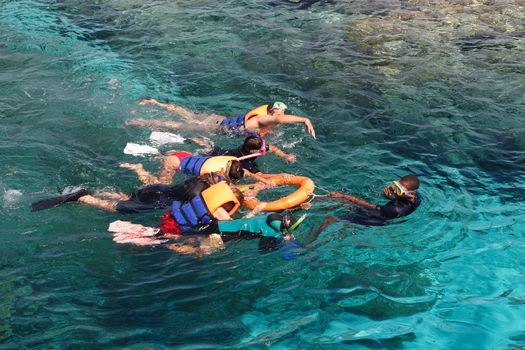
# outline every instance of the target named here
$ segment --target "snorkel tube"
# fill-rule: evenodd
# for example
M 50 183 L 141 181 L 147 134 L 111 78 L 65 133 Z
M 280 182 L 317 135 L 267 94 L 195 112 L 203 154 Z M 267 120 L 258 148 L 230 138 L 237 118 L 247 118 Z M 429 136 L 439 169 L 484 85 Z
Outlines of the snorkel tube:
M 284 240 L 283 246 L 279 249 L 279 253 L 281 257 L 285 260 L 291 260 L 305 252 L 305 250 L 303 246 L 299 244 L 292 234 L 304 220 L 307 216 L 307 214 L 303 214 L 297 221 L 288 228 L 284 229 L 283 233 L 291 236 L 293 239 Z
M 264 140 L 262 140 L 262 145 L 258 152 L 243 156 L 237 158 L 237 160 L 241 161 L 244 160 L 261 156 L 265 155 L 266 151 L 266 141 Z
M 293 224 L 288 228 L 284 230 L 287 234 L 292 234 L 304 220 L 307 216 L 307 214 L 303 214 L 299 219 L 298 218 L 294 224 Z

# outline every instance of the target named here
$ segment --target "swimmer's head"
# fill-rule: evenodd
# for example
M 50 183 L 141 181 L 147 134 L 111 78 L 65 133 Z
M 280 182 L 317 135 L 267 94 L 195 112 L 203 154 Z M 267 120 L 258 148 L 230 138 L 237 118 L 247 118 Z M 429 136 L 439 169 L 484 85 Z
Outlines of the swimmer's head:
M 244 170 L 238 160 L 232 160 L 228 162 L 228 165 L 226 170 L 226 174 L 229 179 L 233 181 L 236 181 L 242 179 L 244 175 Z
M 416 190 L 419 188 L 419 178 L 415 175 L 408 175 L 403 177 L 397 181 L 393 181 L 390 187 L 393 193 L 399 198 L 403 198 L 410 201 L 414 202 L 416 200 L 417 194 Z M 387 194 L 387 190 L 385 188 L 385 194 L 391 196 Z
M 278 101 L 271 103 L 268 108 L 269 110 L 269 111 L 273 112 L 280 111 L 284 113 L 284 112 L 287 108 L 286 104 L 283 103 L 283 102 L 278 102 Z
M 399 183 L 405 187 L 408 191 L 414 191 L 418 189 L 420 184 L 418 177 L 415 175 L 411 174 L 403 177 L 399 180 Z
M 284 234 L 291 234 L 299 225 L 304 219 L 307 215 L 304 215 L 297 219 L 293 216 L 289 214 L 284 215 L 278 214 L 270 214 L 267 218 L 267 224 L 277 231 L 279 231 Z
M 246 155 L 256 153 L 261 151 L 263 146 L 264 141 L 261 137 L 253 135 L 246 137 L 243 144 L 241 148 L 242 153 Z M 266 149 L 269 146 L 265 145 L 264 145 Z

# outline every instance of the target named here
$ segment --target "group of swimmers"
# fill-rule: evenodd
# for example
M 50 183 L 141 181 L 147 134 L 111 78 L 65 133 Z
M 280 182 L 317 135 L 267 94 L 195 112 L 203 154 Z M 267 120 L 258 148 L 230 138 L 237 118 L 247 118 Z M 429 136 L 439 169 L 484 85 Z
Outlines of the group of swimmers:
M 180 253 L 201 256 L 222 248 L 227 240 L 242 238 L 259 238 L 259 248 L 260 252 L 280 249 L 284 258 L 291 258 L 301 247 L 295 240 L 293 232 L 306 216 L 297 219 L 292 214 L 274 213 L 259 214 L 266 208 L 264 204 L 257 205 L 242 218 L 234 217 L 247 198 L 255 197 L 254 186 L 258 190 L 275 186 L 272 180 L 275 175 L 261 173 L 255 159 L 270 151 L 289 162 L 295 162 L 296 156 L 285 152 L 274 145 L 267 144 L 264 138 L 275 127 L 282 124 L 303 124 L 310 135 L 316 137 L 314 128 L 309 118 L 284 113 L 288 107 L 280 101 L 260 106 L 238 117 L 228 118 L 216 114 L 196 113 L 179 105 L 163 103 L 150 99 L 139 101 L 140 105 L 158 106 L 176 114 L 184 119 L 183 123 L 166 120 L 135 119 L 127 121 L 125 125 L 153 128 L 244 135 L 244 142 L 239 148 L 226 150 L 213 146 L 204 138 L 192 138 L 193 142 L 204 147 L 198 155 L 183 151 L 171 151 L 164 155 L 158 175 L 146 171 L 141 164 L 121 163 L 121 167 L 134 171 L 144 187 L 131 194 L 115 192 L 91 192 L 84 189 L 32 203 L 33 211 L 43 210 L 68 202 L 76 201 L 108 211 L 122 213 L 135 213 L 158 209 L 167 209 L 160 219 L 160 228 L 156 229 L 125 221 L 116 221 L 110 224 L 109 231 L 114 233 L 114 240 L 119 243 L 129 243 L 139 245 L 153 245 L 163 243 L 170 249 Z M 345 219 L 355 223 L 367 225 L 382 225 L 389 219 L 408 215 L 416 209 L 420 202 L 418 193 L 419 181 L 416 175 L 408 175 L 386 187 L 383 194 L 391 200 L 384 206 L 372 204 L 348 194 L 333 192 L 323 199 L 353 204 L 355 208 L 352 215 L 326 218 L 317 231 L 315 237 L 329 224 L 338 219 Z M 178 172 L 191 176 L 180 183 L 173 185 L 173 179 Z M 239 185 L 239 180 L 249 178 L 256 182 L 250 186 Z M 311 204 L 304 202 L 296 206 L 307 210 Z

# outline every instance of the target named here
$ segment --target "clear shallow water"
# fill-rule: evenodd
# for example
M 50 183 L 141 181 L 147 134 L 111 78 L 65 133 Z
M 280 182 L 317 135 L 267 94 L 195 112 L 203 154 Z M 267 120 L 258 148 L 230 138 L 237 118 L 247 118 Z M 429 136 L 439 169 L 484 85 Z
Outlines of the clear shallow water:
M 525 345 L 523 264 L 524 240 L 523 188 L 524 184 L 524 5 L 521 1 L 414 1 L 410 2 L 354 1 L 285 2 L 229 1 L 212 5 L 208 2 L 70 1 L 60 2 L 0 1 L 0 164 L 3 226 L 0 230 L 0 348 L 265 348 L 456 348 L 467 349 L 520 347 Z M 117 166 L 120 161 L 137 161 L 121 152 L 127 142 L 147 143 L 148 130 L 124 128 L 122 122 L 131 117 L 159 118 L 169 116 L 160 110 L 137 106 L 136 100 L 146 97 L 165 99 L 193 108 L 235 115 L 265 100 L 284 100 L 294 114 L 311 116 L 319 135 L 318 142 L 304 136 L 301 127 L 289 127 L 273 139 L 300 157 L 293 167 L 270 157 L 259 163 L 268 171 L 290 171 L 312 177 L 321 188 L 347 191 L 376 202 L 385 183 L 411 171 L 431 174 L 422 181 L 423 205 L 405 221 L 382 227 L 368 228 L 339 223 L 330 227 L 312 245 L 313 250 L 291 262 L 282 261 L 277 254 L 258 255 L 255 241 L 233 242 L 226 250 L 201 260 L 179 256 L 160 248 L 147 249 L 114 244 L 106 231 L 108 223 L 120 217 L 75 204 L 31 214 L 28 204 L 70 185 L 131 191 L 139 185 L 133 175 Z M 303 241 L 328 213 L 317 203 L 299 235 Z M 127 217 L 154 225 L 156 214 Z M 222 145 L 231 146 L 240 141 L 215 138 Z M 156 164 L 153 159 L 143 161 L 152 170 Z

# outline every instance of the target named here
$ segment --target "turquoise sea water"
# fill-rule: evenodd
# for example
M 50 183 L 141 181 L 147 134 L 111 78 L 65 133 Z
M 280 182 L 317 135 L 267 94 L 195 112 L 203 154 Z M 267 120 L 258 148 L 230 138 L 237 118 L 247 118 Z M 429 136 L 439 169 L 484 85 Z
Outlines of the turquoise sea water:
M 525 347 L 524 219 L 525 153 L 525 3 L 521 1 L 348 1 L 152 1 L 0 1 L 0 216 L 0 349 L 89 349 L 93 348 L 170 349 L 264 348 L 285 349 L 407 348 L 412 349 L 500 349 Z M 122 127 L 129 118 L 176 118 L 160 109 L 137 106 L 137 100 L 152 97 L 196 109 L 235 116 L 266 101 L 284 100 L 293 114 L 311 116 L 319 140 L 308 138 L 300 126 L 283 127 L 271 140 L 298 156 L 298 163 L 289 165 L 270 155 L 259 161 L 266 172 L 290 172 L 311 177 L 323 189 L 342 190 L 381 204 L 380 192 L 388 182 L 410 172 L 427 172 L 430 176 L 422 178 L 422 205 L 412 216 L 383 227 L 362 227 L 340 222 L 331 226 L 310 246 L 312 250 L 292 261 L 283 261 L 278 254 L 259 255 L 255 241 L 232 242 L 225 250 L 202 259 L 181 256 L 162 248 L 144 248 L 115 244 L 107 230 L 108 223 L 119 218 L 155 225 L 159 213 L 127 216 L 110 214 L 75 203 L 31 214 L 29 204 L 67 187 L 132 191 L 140 185 L 132 173 L 117 166 L 122 161 L 141 161 L 152 171 L 158 166 L 155 158 L 136 158 L 122 153 L 127 142 L 148 143 L 149 130 Z M 317 202 L 297 236 L 304 242 L 326 215 L 345 213 L 343 208 L 328 212 Z M 235 146 L 241 141 L 217 137 L 212 137 L 219 146 Z M 193 145 L 170 146 L 193 151 Z

